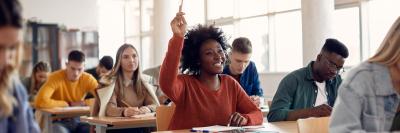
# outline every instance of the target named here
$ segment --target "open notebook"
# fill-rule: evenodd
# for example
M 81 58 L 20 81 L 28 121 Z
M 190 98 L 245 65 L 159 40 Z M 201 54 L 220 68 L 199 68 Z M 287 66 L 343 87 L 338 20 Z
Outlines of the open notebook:
M 234 130 L 238 130 L 255 129 L 261 128 L 265 127 L 261 125 L 257 126 L 247 126 L 239 127 L 229 126 L 231 127 L 225 126 L 216 125 L 214 126 L 200 127 L 196 127 L 192 128 L 192 130 L 197 131 L 203 131 L 214 132 L 229 131 Z
M 134 118 L 140 118 L 153 117 L 155 116 L 155 113 L 145 113 L 147 114 L 143 114 L 131 116 Z

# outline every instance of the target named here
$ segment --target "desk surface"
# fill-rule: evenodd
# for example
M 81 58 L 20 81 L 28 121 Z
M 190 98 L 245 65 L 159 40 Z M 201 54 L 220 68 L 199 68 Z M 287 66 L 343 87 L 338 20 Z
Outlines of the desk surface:
M 67 107 L 65 108 L 54 108 L 42 109 L 38 109 L 39 111 L 43 111 L 42 112 L 51 114 L 56 115 L 76 115 L 74 116 L 86 115 L 90 114 L 90 108 L 88 107 Z
M 297 122 L 295 121 L 287 121 L 283 122 L 279 122 L 263 123 L 263 124 L 265 127 L 261 129 L 257 130 L 258 131 L 275 131 L 281 133 L 298 133 L 298 129 Z M 156 133 L 184 133 L 191 132 L 187 129 L 183 129 L 185 130 L 177 130 L 167 131 L 153 132 Z
M 152 117 L 137 118 L 121 117 L 80 117 L 81 121 L 93 124 L 107 125 L 111 126 L 115 126 L 134 125 L 139 125 L 148 124 L 155 125 L 156 121 L 156 117 L 152 116 Z

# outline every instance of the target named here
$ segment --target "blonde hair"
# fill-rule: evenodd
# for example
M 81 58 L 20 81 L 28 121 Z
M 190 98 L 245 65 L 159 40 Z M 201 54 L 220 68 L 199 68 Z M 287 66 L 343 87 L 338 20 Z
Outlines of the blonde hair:
M 128 48 L 132 48 L 136 52 L 138 57 L 139 57 L 138 53 L 136 49 L 133 45 L 129 44 L 123 44 L 118 50 L 116 56 L 116 62 L 113 68 L 111 73 L 109 75 L 105 76 L 100 80 L 100 84 L 107 86 L 111 84 L 114 80 L 115 82 L 115 86 L 118 97 L 122 97 L 124 94 L 123 88 L 124 86 L 124 81 L 122 68 L 121 64 L 122 56 L 123 52 Z M 139 98 L 140 98 L 144 97 L 145 93 L 147 90 L 145 85 L 144 84 L 144 80 L 142 79 L 142 75 L 140 71 L 140 61 L 139 59 L 138 67 L 133 74 L 132 78 L 135 91 L 138 97 Z
M 397 19 L 391 27 L 389 31 L 384 39 L 375 55 L 368 59 L 369 62 L 376 62 L 385 65 L 389 66 L 394 65 L 398 62 L 400 61 L 400 17 L 397 18 Z
M 12 94 L 13 90 L 12 82 L 17 78 L 12 78 L 18 74 L 17 70 L 19 67 L 22 57 L 22 48 L 20 43 L 18 43 L 16 47 L 16 49 L 17 49 L 15 54 L 14 59 L 11 64 L 7 64 L 1 71 L 0 82 L 0 110 L 0 117 L 6 117 L 11 115 L 13 111 L 13 106 L 17 105 L 17 102 L 15 98 Z

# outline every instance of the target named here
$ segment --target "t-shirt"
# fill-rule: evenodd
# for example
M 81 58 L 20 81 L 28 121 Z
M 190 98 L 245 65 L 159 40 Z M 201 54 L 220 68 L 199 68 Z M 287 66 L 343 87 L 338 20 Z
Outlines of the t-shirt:
M 319 82 L 315 82 L 317 86 L 318 90 L 317 97 L 315 103 L 315 107 L 323 104 L 327 104 L 327 94 L 326 90 L 325 81 L 321 83 Z

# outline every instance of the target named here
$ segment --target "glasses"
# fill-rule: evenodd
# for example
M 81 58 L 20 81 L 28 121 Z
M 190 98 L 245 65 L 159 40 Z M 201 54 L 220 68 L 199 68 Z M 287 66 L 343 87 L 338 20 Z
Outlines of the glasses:
M 345 72 L 345 71 L 343 67 L 338 67 L 335 63 L 331 61 L 326 57 L 324 57 L 326 60 L 329 68 L 331 69 L 335 69 L 336 70 L 336 74 L 340 75 L 341 74 Z

